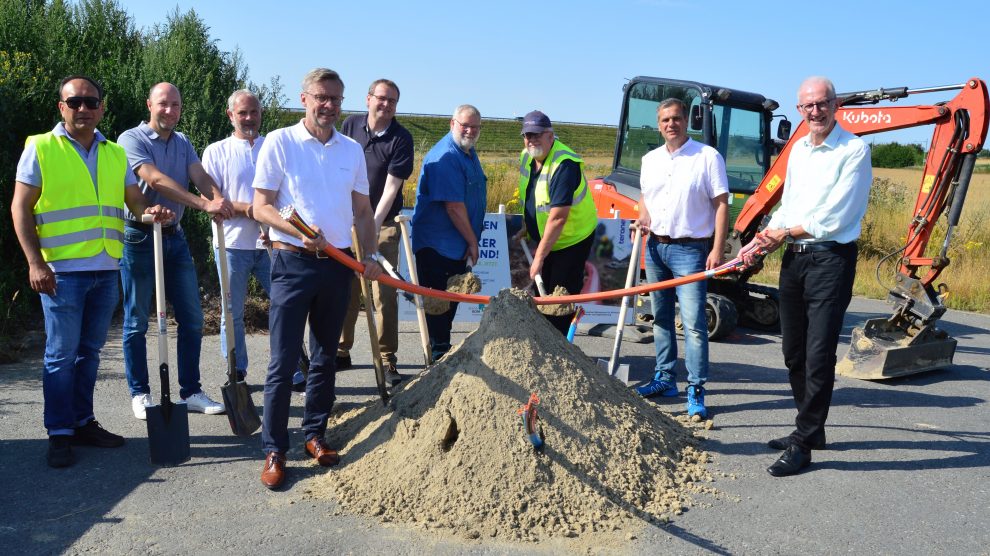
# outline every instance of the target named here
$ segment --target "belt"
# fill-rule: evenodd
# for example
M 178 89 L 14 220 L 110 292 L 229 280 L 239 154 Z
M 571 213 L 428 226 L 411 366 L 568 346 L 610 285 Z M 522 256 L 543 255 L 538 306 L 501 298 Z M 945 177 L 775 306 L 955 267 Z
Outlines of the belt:
M 804 243 L 788 243 L 786 248 L 788 252 L 797 253 L 804 253 L 828 251 L 840 245 L 845 245 L 834 241 L 822 241 L 824 242 Z
M 707 242 L 710 238 L 707 237 L 703 238 L 693 238 L 689 237 L 679 238 L 674 238 L 664 235 L 658 235 L 650 232 L 650 237 L 661 244 L 681 244 L 701 242 Z
M 153 234 L 153 225 L 127 220 L 125 225 L 134 229 L 142 231 L 147 234 Z M 173 224 L 161 227 L 162 236 L 167 236 L 175 234 L 179 229 L 177 224 Z
M 272 241 L 272 248 L 295 253 L 302 255 L 320 259 L 330 258 L 323 252 L 310 251 L 298 246 L 278 241 Z

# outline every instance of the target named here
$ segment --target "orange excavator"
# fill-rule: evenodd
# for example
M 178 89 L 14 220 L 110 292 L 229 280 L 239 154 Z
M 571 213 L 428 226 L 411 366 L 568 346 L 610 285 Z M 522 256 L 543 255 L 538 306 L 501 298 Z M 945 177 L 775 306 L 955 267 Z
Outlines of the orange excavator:
M 882 259 L 881 264 L 896 257 L 897 269 L 887 301 L 894 306 L 890 318 L 871 319 L 853 330 L 849 351 L 836 368 L 840 374 L 865 379 L 884 379 L 951 365 L 957 342 L 935 325 L 946 309 L 943 302 L 947 287 L 935 281 L 949 264 L 948 247 L 959 220 L 978 153 L 986 140 L 990 107 L 986 83 L 976 77 L 961 84 L 913 89 L 905 87 L 839 94 L 838 123 L 859 136 L 933 124 L 934 128 L 904 246 Z M 770 138 L 770 122 L 778 103 L 758 95 L 687 81 L 637 77 L 627 84 L 617 140 L 614 169 L 608 177 L 591 182 L 600 217 L 635 218 L 638 213 L 638 158 L 663 141 L 656 131 L 655 108 L 662 99 L 675 95 L 691 107 L 689 125 L 691 137 L 717 148 L 725 158 L 730 189 L 730 214 L 732 218 L 728 255 L 732 255 L 751 240 L 763 225 L 782 194 L 791 146 L 808 133 L 803 121 L 791 136 L 789 121 L 780 122 L 776 141 Z M 760 267 L 709 282 L 708 316 L 710 337 L 723 336 L 734 327 L 737 314 L 744 324 L 772 328 L 777 322 L 776 290 L 747 283 Z M 899 106 L 889 104 L 911 96 L 958 90 L 953 99 L 929 105 Z M 948 208 L 947 229 L 940 248 L 934 256 L 927 252 L 934 227 Z M 763 168 L 762 179 L 753 176 Z

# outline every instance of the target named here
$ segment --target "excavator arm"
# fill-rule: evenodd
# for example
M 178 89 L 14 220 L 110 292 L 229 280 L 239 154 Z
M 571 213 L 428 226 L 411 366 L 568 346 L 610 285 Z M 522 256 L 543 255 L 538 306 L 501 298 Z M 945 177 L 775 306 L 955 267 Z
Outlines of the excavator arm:
M 837 368 L 839 373 L 859 378 L 876 379 L 914 373 L 950 364 L 956 343 L 934 325 L 946 310 L 933 284 L 948 263 L 947 250 L 960 216 L 977 155 L 986 140 L 990 107 L 986 83 L 974 77 L 963 84 L 912 90 L 905 88 L 857 92 L 838 96 L 840 105 L 835 118 L 844 129 L 859 136 L 934 124 L 934 129 L 904 247 L 900 251 L 895 285 L 887 299 L 895 306 L 891 318 L 870 320 L 861 328 L 854 329 L 849 352 Z M 744 206 L 735 224 L 733 233 L 743 245 L 754 236 L 779 200 L 785 186 L 786 167 L 792 146 L 809 132 L 803 121 L 788 141 L 753 195 Z M 932 105 L 885 107 L 865 106 L 883 101 L 894 101 L 915 95 L 950 90 L 960 91 L 951 101 Z M 949 208 L 947 233 L 937 256 L 925 256 L 936 222 Z

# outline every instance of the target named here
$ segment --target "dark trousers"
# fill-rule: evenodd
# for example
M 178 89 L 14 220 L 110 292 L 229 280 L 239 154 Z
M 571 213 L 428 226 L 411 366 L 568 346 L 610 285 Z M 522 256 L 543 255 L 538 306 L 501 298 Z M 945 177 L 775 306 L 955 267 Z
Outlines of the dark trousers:
M 779 285 L 783 356 L 797 410 L 796 428 L 790 437 L 804 449 L 824 438 L 824 426 L 828 415 L 835 378 L 836 352 L 844 316 L 851 299 L 857 256 L 856 243 L 838 245 L 830 250 L 804 253 L 786 252 L 783 257 Z
M 348 303 L 353 271 L 332 259 L 318 259 L 308 255 L 275 249 L 271 264 L 271 305 L 269 318 L 271 359 L 265 383 L 263 424 L 261 437 L 264 452 L 275 451 L 285 454 L 289 447 L 288 423 L 291 401 L 291 382 L 301 355 L 303 334 L 308 316 L 310 328 L 310 366 L 306 381 L 306 393 L 302 426 L 307 441 L 314 437 L 323 438 L 335 396 L 334 359 Z
M 445 290 L 447 286 L 447 280 L 452 276 L 466 272 L 466 261 L 462 259 L 457 260 L 444 257 L 432 248 L 423 248 L 415 253 L 417 272 L 421 285 L 440 290 Z M 441 315 L 426 315 L 428 333 L 434 354 L 446 353 L 451 348 L 450 335 L 453 320 L 459 303 L 451 302 L 449 310 Z
M 553 290 L 558 286 L 564 287 L 570 295 L 575 295 L 580 293 L 583 287 L 584 277 L 584 266 L 587 260 L 594 241 L 594 232 L 577 244 L 552 252 L 545 258 L 541 274 L 548 294 L 552 294 Z M 556 316 L 545 315 L 549 322 L 563 334 L 567 334 L 574 313 L 566 315 Z

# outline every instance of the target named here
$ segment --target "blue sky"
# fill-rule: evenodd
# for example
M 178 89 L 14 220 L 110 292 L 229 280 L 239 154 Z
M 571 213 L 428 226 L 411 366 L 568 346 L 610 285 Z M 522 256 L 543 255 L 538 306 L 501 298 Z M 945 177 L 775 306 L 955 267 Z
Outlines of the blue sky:
M 298 106 L 298 84 L 305 71 L 322 65 L 339 71 L 347 86 L 344 110 L 363 110 L 366 85 L 380 76 L 396 80 L 402 91 L 398 112 L 449 114 L 458 103 L 474 103 L 485 116 L 514 117 L 539 108 L 557 121 L 615 124 L 619 114 L 622 84 L 630 77 L 645 75 L 692 80 L 757 92 L 778 101 L 787 117 L 796 121 L 795 92 L 801 80 L 810 74 L 832 77 L 839 92 L 904 86 L 915 88 L 961 83 L 971 77 L 990 78 L 990 57 L 984 30 L 990 23 L 990 1 L 918 2 L 819 1 L 815 2 L 650 0 L 453 2 L 448 0 L 323 2 L 240 0 L 156 2 L 121 0 L 139 27 L 149 28 L 177 6 L 183 12 L 194 7 L 224 51 L 238 48 L 249 67 L 250 80 L 264 83 L 279 74 L 290 106 Z M 876 136 L 877 143 L 892 140 L 927 144 L 931 128 Z M 902 104 L 924 104 L 951 98 L 951 94 L 911 97 Z

